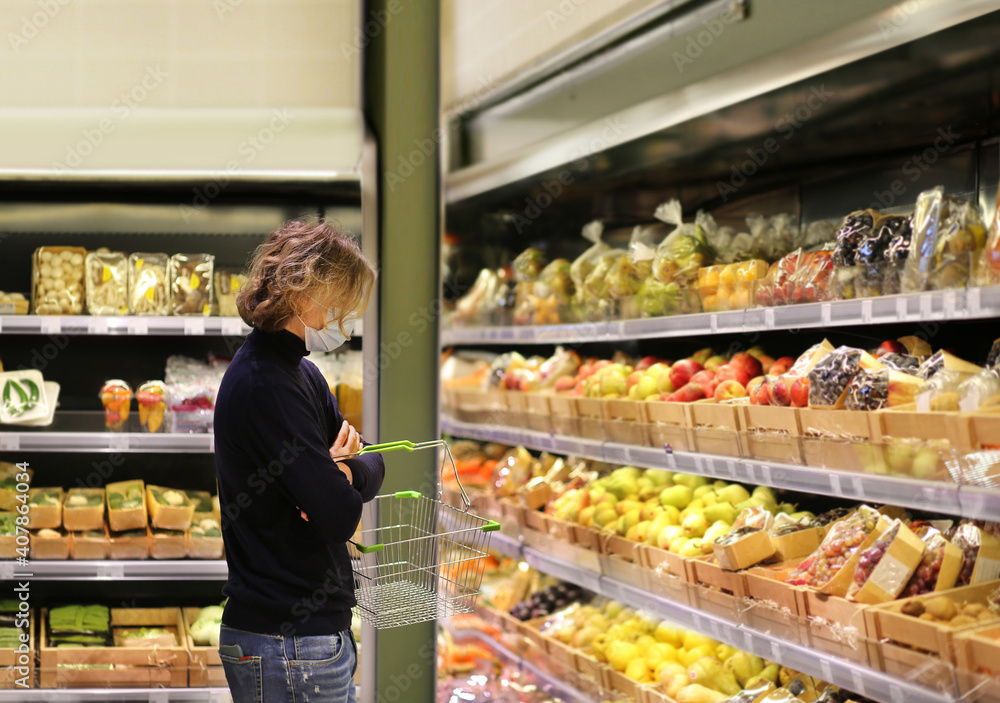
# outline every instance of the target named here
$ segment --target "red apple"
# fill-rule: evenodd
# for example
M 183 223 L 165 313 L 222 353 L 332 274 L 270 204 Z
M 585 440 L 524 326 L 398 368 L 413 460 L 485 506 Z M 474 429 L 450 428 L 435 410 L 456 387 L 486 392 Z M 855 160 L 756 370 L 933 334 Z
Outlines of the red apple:
M 638 384 L 645 375 L 640 371 L 636 370 L 629 374 L 626 380 L 626 388 L 630 388 Z
M 767 373 L 770 375 L 779 376 L 787 372 L 795 362 L 795 358 L 788 356 L 783 356 L 776 360 Z
M 663 360 L 657 357 L 653 356 L 645 356 L 636 364 L 635 369 L 637 371 L 644 371 L 650 367 L 657 363 L 661 363 Z
M 727 380 L 735 380 L 745 387 L 749 383 L 751 378 L 744 368 L 737 364 L 730 363 L 725 365 L 719 369 L 714 380 L 719 384 Z
M 666 392 L 660 394 L 657 399 L 658 401 L 665 402 L 669 402 L 673 401 L 673 392 L 667 393 Z
M 810 386 L 808 377 L 797 377 L 793 383 L 790 391 L 791 403 L 792 407 L 807 407 L 809 404 L 809 390 Z
M 735 380 L 725 380 L 718 384 L 714 393 L 714 399 L 719 402 L 736 398 L 747 397 L 747 392 L 743 385 Z
M 674 364 L 670 369 L 669 376 L 671 382 L 675 389 L 679 389 L 686 385 L 694 375 L 703 369 L 702 365 L 698 362 L 691 359 L 682 359 Z
M 706 392 L 702 385 L 697 383 L 692 382 L 685 385 L 673 394 L 674 400 L 680 402 L 692 402 L 706 398 Z
M 562 376 L 557 379 L 554 388 L 555 392 L 560 393 L 572 390 L 577 384 L 577 380 L 571 376 Z
M 732 356 L 730 363 L 737 363 L 742 366 L 750 378 L 761 375 L 763 371 L 761 362 L 749 354 L 744 352 L 740 352 Z
M 894 353 L 903 354 L 907 353 L 906 349 L 900 342 L 893 340 L 887 340 L 880 344 L 874 355 L 877 358 L 888 353 Z
M 746 386 L 746 388 L 751 404 L 759 404 L 758 394 L 760 387 L 764 385 L 765 378 L 762 376 L 758 376 L 750 381 Z
M 789 406 L 791 403 L 791 396 L 790 391 L 791 379 L 786 376 L 781 376 L 774 379 L 771 385 L 771 392 L 772 404 L 779 406 Z

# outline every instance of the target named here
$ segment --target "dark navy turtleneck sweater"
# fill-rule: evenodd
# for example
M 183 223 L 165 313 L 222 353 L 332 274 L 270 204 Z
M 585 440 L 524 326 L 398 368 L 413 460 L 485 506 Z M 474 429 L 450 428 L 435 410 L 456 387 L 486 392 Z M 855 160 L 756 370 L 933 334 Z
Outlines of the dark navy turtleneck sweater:
M 332 634 L 349 628 L 355 602 L 352 571 L 346 544 L 358 525 L 363 505 L 377 494 L 384 477 L 384 460 L 376 454 L 345 460 L 354 475 L 352 485 L 328 454 L 344 419 L 318 367 L 304 358 L 308 353 L 302 340 L 288 331 L 267 333 L 254 329 L 237 352 L 221 383 L 215 408 L 215 450 L 224 542 L 230 578 L 222 592 L 229 597 L 222 623 L 230 627 L 263 634 L 310 636 Z M 309 520 L 303 520 L 299 511 L 306 511 Z

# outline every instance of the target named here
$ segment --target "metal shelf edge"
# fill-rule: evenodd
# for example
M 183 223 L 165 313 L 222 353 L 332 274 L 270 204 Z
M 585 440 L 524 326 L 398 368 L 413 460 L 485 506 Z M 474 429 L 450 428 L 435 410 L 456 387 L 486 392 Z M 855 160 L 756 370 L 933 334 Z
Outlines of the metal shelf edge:
M 25 566 L 18 566 L 12 561 L 0 562 L 0 580 L 8 580 L 19 574 L 32 580 L 63 581 L 153 580 L 161 581 L 176 580 L 224 580 L 229 576 L 226 560 L 148 560 L 126 561 L 109 560 L 79 561 L 69 559 L 48 561 L 32 560 Z

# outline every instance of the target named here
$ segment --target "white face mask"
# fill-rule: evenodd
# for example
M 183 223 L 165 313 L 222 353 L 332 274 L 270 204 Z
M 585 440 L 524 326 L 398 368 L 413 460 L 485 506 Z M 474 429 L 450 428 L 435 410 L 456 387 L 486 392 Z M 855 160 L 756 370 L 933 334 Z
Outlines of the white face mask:
M 335 350 L 347 341 L 353 331 L 355 322 L 355 316 L 351 315 L 346 318 L 343 325 L 347 335 L 342 334 L 336 320 L 335 310 L 330 309 L 327 313 L 324 329 L 317 330 L 305 324 L 301 317 L 297 316 L 303 323 L 305 330 L 305 345 L 307 350 L 317 352 L 329 352 Z

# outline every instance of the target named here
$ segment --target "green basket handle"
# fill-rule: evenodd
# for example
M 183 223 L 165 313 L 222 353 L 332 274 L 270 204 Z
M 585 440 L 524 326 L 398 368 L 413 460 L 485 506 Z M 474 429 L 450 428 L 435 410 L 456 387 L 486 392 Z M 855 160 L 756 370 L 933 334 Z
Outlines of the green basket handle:
M 410 440 L 399 440 L 398 441 L 376 444 L 368 445 L 360 449 L 356 454 L 359 455 L 370 453 L 384 453 L 401 450 L 414 451 L 415 445 Z

